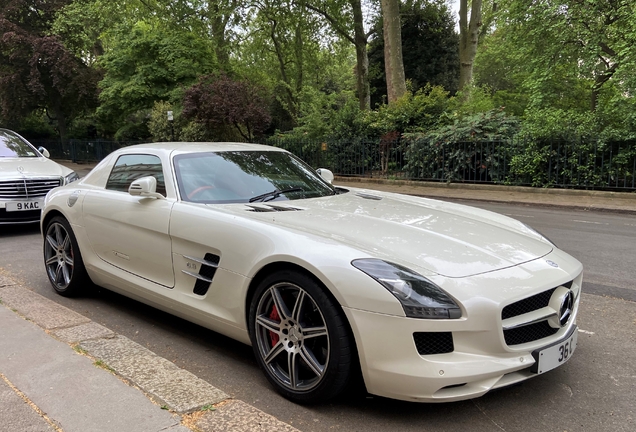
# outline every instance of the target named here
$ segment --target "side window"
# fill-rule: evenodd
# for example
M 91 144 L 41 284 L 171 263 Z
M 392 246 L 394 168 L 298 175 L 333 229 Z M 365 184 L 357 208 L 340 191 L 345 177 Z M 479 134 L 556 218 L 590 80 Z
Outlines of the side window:
M 150 155 L 121 155 L 118 159 L 110 174 L 106 185 L 106 189 L 127 192 L 131 183 L 136 179 L 148 176 L 154 176 L 157 181 L 157 192 L 165 196 L 166 192 L 163 172 L 161 162 L 158 156 Z

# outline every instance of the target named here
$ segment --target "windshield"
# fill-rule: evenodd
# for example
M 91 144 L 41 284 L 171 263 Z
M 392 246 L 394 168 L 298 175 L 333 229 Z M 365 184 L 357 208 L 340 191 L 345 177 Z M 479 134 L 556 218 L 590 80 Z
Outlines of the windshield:
M 28 143 L 16 134 L 9 131 L 0 129 L 0 157 L 38 157 L 39 155 L 35 149 Z
M 334 189 L 317 175 L 313 169 L 289 153 L 278 151 L 228 151 L 219 152 L 182 154 L 175 157 L 174 161 L 178 185 L 182 199 L 186 201 L 204 203 L 241 203 L 289 200 L 319 197 L 336 194 Z

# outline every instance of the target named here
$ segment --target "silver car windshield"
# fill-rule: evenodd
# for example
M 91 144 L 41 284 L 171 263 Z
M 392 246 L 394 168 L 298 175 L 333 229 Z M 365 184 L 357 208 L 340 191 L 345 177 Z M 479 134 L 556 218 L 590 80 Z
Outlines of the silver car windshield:
M 17 135 L 12 133 L 9 131 L 0 129 L 0 157 L 38 157 L 39 155 L 35 149 L 32 146 Z
M 218 152 L 183 154 L 174 157 L 174 163 L 178 185 L 181 197 L 184 201 L 204 203 L 244 203 L 302 199 L 319 197 L 336 194 L 335 190 L 315 173 L 313 169 L 289 153 L 278 151 L 226 151 Z

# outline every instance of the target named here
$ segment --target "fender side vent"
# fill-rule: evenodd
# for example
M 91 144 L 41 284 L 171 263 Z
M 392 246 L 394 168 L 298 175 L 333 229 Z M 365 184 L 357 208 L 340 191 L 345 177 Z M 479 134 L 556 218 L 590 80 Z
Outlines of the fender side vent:
M 197 279 L 194 286 L 193 293 L 202 296 L 206 294 L 211 284 L 217 269 L 220 258 L 219 256 L 207 252 L 203 260 L 197 260 L 201 265 L 198 275 L 202 277 L 198 278 Z
M 421 355 L 430 355 L 454 352 L 454 344 L 451 332 L 415 332 L 413 335 L 415 344 L 418 352 Z

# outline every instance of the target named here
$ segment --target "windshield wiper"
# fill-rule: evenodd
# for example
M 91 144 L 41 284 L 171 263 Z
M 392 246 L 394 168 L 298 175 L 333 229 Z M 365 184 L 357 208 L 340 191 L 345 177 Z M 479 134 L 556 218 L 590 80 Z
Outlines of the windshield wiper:
M 270 192 L 264 193 L 265 194 L 258 195 L 249 199 L 249 202 L 262 201 L 264 202 L 272 200 L 276 198 L 282 194 L 299 191 L 303 191 L 303 188 L 298 187 L 291 188 L 282 190 L 276 189 Z

